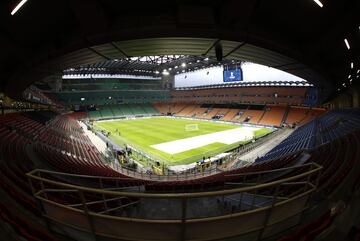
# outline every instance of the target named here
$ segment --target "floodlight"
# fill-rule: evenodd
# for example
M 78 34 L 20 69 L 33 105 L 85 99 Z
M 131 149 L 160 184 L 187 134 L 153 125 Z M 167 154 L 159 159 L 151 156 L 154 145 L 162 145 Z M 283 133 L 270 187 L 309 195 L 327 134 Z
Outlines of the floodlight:
M 23 0 L 12 10 L 11 15 L 14 15 L 27 1 L 28 0 Z

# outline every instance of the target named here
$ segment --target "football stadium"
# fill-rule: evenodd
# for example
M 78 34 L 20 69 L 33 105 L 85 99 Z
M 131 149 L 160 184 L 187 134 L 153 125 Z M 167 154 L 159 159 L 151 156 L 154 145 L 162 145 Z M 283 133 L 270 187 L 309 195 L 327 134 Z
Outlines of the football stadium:
M 360 1 L 350 0 L 265 1 L 261 0 L 236 1 L 232 0 L 117 1 L 113 0 L 2 0 L 1 5 L 0 40 L 2 45 L 0 85 L 0 240 L 13 241 L 340 241 L 360 241 Z

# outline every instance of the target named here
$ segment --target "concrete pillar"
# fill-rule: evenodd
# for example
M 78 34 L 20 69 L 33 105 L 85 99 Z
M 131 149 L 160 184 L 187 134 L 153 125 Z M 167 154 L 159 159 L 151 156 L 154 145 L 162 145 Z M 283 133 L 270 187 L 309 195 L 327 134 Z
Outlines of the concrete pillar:
M 360 93 L 359 94 L 360 90 L 360 86 L 359 85 L 355 85 L 353 88 L 352 95 L 352 107 L 354 108 L 358 108 L 359 106 L 359 101 L 360 103 L 359 99 Z

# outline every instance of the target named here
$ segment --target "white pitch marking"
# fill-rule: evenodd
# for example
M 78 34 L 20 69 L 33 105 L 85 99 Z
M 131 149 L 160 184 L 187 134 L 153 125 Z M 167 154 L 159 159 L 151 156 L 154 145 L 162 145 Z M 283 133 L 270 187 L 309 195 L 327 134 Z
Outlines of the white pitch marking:
M 221 143 L 229 145 L 243 140 L 252 138 L 254 136 L 253 132 L 261 128 L 247 127 L 241 127 L 243 128 L 238 128 L 207 134 L 168 142 L 152 145 L 151 147 L 170 154 L 175 154 L 183 152 L 200 147 L 214 143 Z

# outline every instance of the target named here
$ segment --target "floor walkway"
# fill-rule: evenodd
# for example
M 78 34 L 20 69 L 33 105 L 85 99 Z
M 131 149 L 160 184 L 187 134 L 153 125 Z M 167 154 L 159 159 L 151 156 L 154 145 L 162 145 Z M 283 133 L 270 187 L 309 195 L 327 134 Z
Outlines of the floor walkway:
M 105 142 L 91 131 L 87 129 L 87 126 L 82 122 L 80 121 L 78 122 L 82 128 L 84 132 L 89 138 L 94 145 L 98 150 L 100 152 L 104 154 L 106 154 L 106 148 L 107 150 L 106 144 Z
M 238 161 L 234 162 L 232 165 L 227 167 L 228 169 L 231 168 L 237 168 L 242 166 L 245 164 L 253 163 L 254 162 L 256 158 L 263 156 L 279 144 L 291 134 L 294 130 L 292 129 L 283 129 L 281 133 L 275 136 L 271 141 L 267 141 L 251 151 L 242 155 L 238 157 Z

